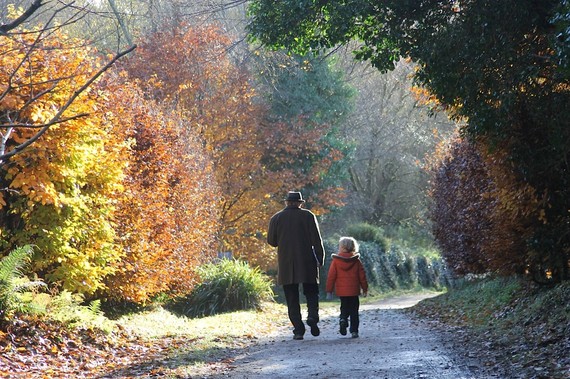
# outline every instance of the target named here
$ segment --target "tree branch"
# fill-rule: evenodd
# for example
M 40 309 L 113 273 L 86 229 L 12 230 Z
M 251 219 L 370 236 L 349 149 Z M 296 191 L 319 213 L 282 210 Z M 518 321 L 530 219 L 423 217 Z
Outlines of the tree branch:
M 53 125 L 64 121 L 61 118 L 63 114 L 77 98 L 82 93 L 88 88 L 105 72 L 119 59 L 131 52 L 137 47 L 133 45 L 125 50 L 118 53 L 103 67 L 82 86 L 76 90 L 73 94 L 60 109 L 57 114 L 38 131 L 35 135 L 26 141 L 12 149 L 10 152 L 0 155 L 0 166 L 6 163 L 7 159 L 17 154 L 36 141 Z
M 11 30 L 15 29 L 23 23 L 30 17 L 43 5 L 42 2 L 44 0 L 35 0 L 26 11 L 15 20 L 8 24 L 0 25 L 0 35 L 5 35 Z

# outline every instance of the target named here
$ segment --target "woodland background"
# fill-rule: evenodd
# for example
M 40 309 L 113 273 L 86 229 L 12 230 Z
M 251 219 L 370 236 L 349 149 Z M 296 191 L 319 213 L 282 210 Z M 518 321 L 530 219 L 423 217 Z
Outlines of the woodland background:
M 311 210 L 318 215 L 325 238 L 348 234 L 350 226 L 361 222 L 379 229 L 385 239 L 383 254 L 396 242 L 429 257 L 437 249 L 455 274 L 527 275 L 542 284 L 568 280 L 570 248 L 569 158 L 570 130 L 565 112 L 569 104 L 568 62 L 569 2 L 503 1 L 490 8 L 485 1 L 429 2 L 416 9 L 412 2 L 386 2 L 393 12 L 391 17 L 360 2 L 301 3 L 261 1 L 49 1 L 31 0 L 14 4 L 0 0 L 0 184 L 0 257 L 24 245 L 33 245 L 30 275 L 47 283 L 52 292 L 66 290 L 93 299 L 144 303 L 159 295 L 185 295 L 201 282 L 196 268 L 226 252 L 271 275 L 275 269 L 275 252 L 264 242 L 268 218 L 282 207 L 287 190 L 301 190 Z M 365 63 L 353 61 L 352 51 Z

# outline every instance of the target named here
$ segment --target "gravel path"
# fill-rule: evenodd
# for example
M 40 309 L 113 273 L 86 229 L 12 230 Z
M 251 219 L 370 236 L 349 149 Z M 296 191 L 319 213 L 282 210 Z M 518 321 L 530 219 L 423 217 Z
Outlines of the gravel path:
M 398 379 L 417 378 L 450 379 L 487 379 L 500 377 L 486 372 L 479 362 L 474 358 L 467 358 L 465 353 L 457 354 L 446 341 L 451 336 L 442 336 L 440 332 L 430 329 L 427 323 L 420 322 L 401 310 L 406 307 L 412 306 L 422 299 L 434 295 L 409 295 L 385 300 L 361 306 L 360 338 L 352 339 L 349 334 L 343 337 L 338 330 L 338 317 L 336 310 L 330 310 L 328 314 L 321 314 L 321 336 L 314 337 L 307 333 L 304 340 L 298 341 L 292 340 L 291 328 L 279 328 L 272 336 L 260 339 L 258 343 L 242 352 L 234 358 L 228 368 L 207 378 L 343 378 L 377 378 Z

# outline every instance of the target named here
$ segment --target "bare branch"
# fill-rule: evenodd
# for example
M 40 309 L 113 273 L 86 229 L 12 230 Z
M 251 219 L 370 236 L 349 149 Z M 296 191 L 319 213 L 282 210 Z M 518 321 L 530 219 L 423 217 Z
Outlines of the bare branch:
M 5 164 L 7 159 L 17 154 L 36 141 L 52 126 L 58 123 L 62 122 L 62 115 L 71 105 L 77 98 L 82 93 L 88 88 L 105 72 L 118 60 L 122 57 L 133 51 L 137 45 L 133 45 L 125 50 L 118 53 L 103 67 L 95 74 L 82 86 L 76 90 L 73 94 L 61 108 L 58 112 L 49 122 L 44 124 L 38 132 L 31 138 L 19 145 L 9 152 L 4 154 L 0 155 L 0 165 Z
M 0 35 L 5 35 L 11 30 L 16 28 L 25 22 L 43 5 L 42 2 L 44 0 L 35 0 L 26 11 L 15 20 L 8 24 L 0 25 Z
M 9 130 L 11 128 L 18 128 L 35 129 L 39 129 L 43 128 L 47 126 L 51 126 L 73 120 L 85 117 L 89 115 L 88 113 L 82 113 L 76 115 L 60 119 L 55 122 L 52 118 L 48 123 L 42 124 L 17 123 L 13 123 L 2 125 L 0 125 L 0 128 L 4 129 L 5 128 Z
M 132 45 L 132 38 L 126 25 L 116 5 L 114 0 L 108 0 L 109 5 L 110 5 L 113 12 L 114 13 L 121 28 L 129 45 Z

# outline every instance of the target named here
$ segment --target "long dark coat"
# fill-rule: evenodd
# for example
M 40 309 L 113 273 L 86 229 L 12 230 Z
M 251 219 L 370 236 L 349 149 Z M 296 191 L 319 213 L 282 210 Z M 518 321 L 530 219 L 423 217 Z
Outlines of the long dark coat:
M 278 248 L 278 276 L 277 281 L 279 285 L 284 285 L 296 283 L 319 283 L 319 268 L 324 262 L 324 248 L 317 220 L 314 214 L 308 210 L 293 206 L 288 206 L 272 216 L 269 225 L 267 241 L 270 245 Z

